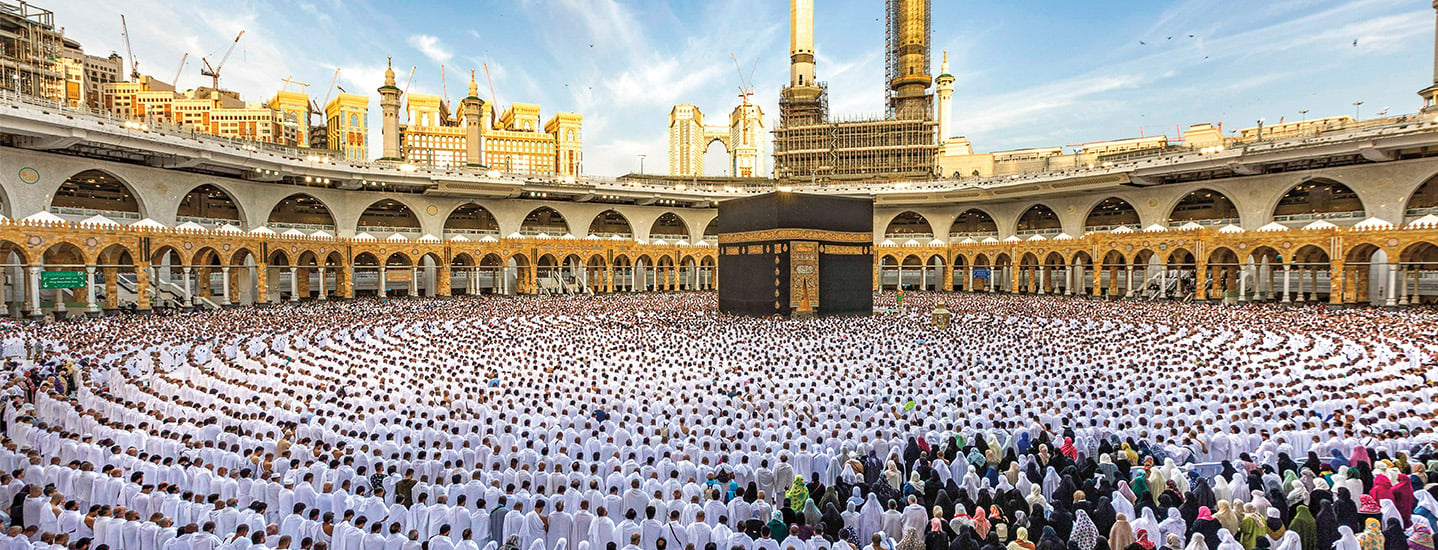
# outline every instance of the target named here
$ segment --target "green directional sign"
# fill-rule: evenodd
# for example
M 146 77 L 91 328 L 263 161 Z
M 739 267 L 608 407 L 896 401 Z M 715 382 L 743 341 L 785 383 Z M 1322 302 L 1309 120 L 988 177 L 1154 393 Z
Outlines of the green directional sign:
M 42 271 L 40 274 L 41 289 L 64 289 L 83 288 L 87 286 L 86 273 L 81 271 Z

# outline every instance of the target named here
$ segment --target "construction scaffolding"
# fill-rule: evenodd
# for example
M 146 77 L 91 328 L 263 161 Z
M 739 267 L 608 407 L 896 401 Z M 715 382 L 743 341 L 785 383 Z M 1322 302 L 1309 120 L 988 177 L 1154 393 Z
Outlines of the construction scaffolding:
M 30 96 L 59 100 L 63 97 L 65 78 L 60 62 L 63 48 L 63 31 L 54 27 L 53 12 L 22 2 L 16 4 L 0 1 L 0 88 Z
M 909 178 L 932 176 L 937 150 L 935 139 L 937 121 L 886 119 L 848 120 L 796 126 L 781 127 L 775 131 L 775 178 L 781 180 L 800 181 Z
M 938 122 L 934 114 L 933 95 L 929 90 L 932 79 L 929 75 L 930 5 L 929 0 L 886 0 L 888 16 L 886 32 L 886 109 L 882 117 L 857 117 L 831 120 L 828 110 L 827 86 L 823 83 L 807 86 L 797 82 L 783 90 L 780 101 L 780 118 L 774 130 L 774 177 L 779 180 L 800 182 L 878 180 L 931 177 L 935 173 L 938 150 Z
M 932 34 L 931 15 L 932 3 L 926 0 L 886 0 L 885 50 L 886 74 L 886 117 L 911 119 L 932 118 L 929 108 L 932 104 L 931 97 L 926 91 L 930 82 L 930 46 Z

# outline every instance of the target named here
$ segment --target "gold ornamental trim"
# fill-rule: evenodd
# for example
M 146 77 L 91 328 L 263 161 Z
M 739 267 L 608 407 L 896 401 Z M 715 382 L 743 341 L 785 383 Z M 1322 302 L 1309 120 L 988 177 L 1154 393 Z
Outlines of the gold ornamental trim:
M 790 307 L 797 310 L 815 310 L 819 308 L 819 267 L 818 263 L 819 249 L 818 243 L 813 241 L 797 241 L 792 243 L 792 247 L 789 253 L 790 265 L 789 291 Z
M 871 250 L 866 246 L 834 245 L 820 245 L 820 253 L 828 255 L 866 255 L 871 254 Z
M 719 235 L 719 244 L 735 244 L 740 243 L 803 240 L 863 244 L 872 244 L 874 238 L 872 232 L 843 232 L 839 231 L 789 228 L 772 229 L 723 234 Z

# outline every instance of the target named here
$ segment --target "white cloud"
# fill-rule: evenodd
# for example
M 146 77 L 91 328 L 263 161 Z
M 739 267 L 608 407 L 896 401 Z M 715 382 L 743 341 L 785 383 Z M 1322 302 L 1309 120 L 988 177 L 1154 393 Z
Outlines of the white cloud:
M 431 60 L 437 63 L 446 63 L 453 58 L 453 54 L 441 44 L 440 39 L 436 36 L 424 34 L 411 35 L 408 39 L 408 44 L 418 50 Z

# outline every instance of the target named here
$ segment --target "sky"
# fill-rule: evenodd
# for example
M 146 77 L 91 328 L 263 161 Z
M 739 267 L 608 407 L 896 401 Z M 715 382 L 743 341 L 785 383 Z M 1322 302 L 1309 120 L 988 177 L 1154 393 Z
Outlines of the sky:
M 169 82 L 185 53 L 191 54 L 177 82 L 181 90 L 209 84 L 199 73 L 201 56 L 215 62 L 241 29 L 245 34 L 222 72 L 221 87 L 238 90 L 246 101 L 266 101 L 292 76 L 321 104 L 338 67 L 337 87 L 370 96 L 370 156 L 379 156 L 380 115 L 376 90 L 382 84 L 386 58 L 391 56 L 402 89 L 412 66 L 411 92 L 444 94 L 454 102 L 465 95 L 471 69 L 478 75 L 481 98 L 506 106 L 515 102 L 538 103 L 544 120 L 563 110 L 584 115 L 584 173 L 613 176 L 633 172 L 667 173 L 667 116 L 675 103 L 695 103 L 717 125 L 737 103 L 741 86 L 751 86 L 771 131 L 777 124 L 779 90 L 788 82 L 788 2 L 781 0 L 468 0 L 423 1 L 353 0 L 125 0 L 40 0 L 38 5 L 56 11 L 56 22 L 90 54 L 125 53 L 119 14 L 125 14 L 141 72 Z M 935 0 L 932 10 L 934 74 L 947 50 L 955 85 L 953 134 L 967 137 L 980 152 L 1177 133 L 1195 122 L 1223 122 L 1230 129 L 1307 117 L 1354 115 L 1370 117 L 1387 107 L 1390 114 L 1415 112 L 1422 104 L 1415 92 L 1433 82 L 1434 13 L 1429 0 L 1189 0 L 1165 1 Z M 816 78 L 829 84 L 830 112 L 838 116 L 877 115 L 884 110 L 884 0 L 816 0 Z M 724 152 L 716 143 L 705 156 L 710 175 L 722 175 Z

